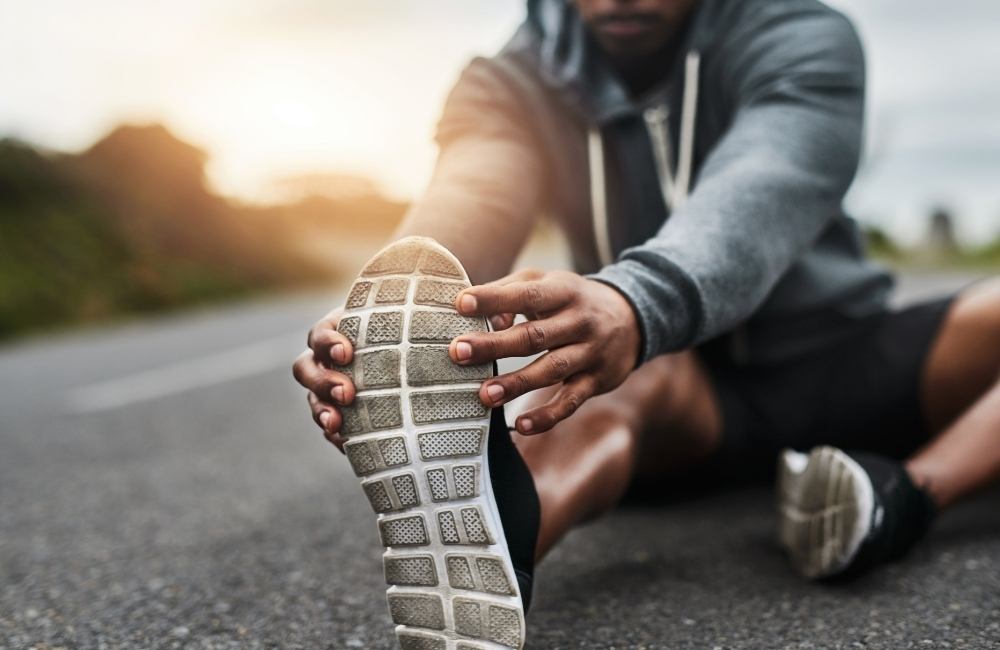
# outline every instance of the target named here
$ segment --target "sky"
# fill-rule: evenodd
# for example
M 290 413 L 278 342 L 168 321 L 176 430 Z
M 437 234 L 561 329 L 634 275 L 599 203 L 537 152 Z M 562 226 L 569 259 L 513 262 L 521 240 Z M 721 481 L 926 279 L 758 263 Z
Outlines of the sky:
M 119 123 L 161 122 L 210 154 L 209 179 L 219 192 L 255 202 L 272 198 L 276 179 L 316 172 L 361 174 L 373 178 L 389 196 L 416 198 L 430 176 L 436 151 L 431 137 L 442 103 L 465 63 L 473 56 L 495 53 L 524 16 L 524 0 L 192 0 L 152 1 L 0 0 L 0 136 L 14 136 L 54 150 L 81 150 Z M 854 20 L 866 46 L 869 69 L 867 158 L 847 204 L 858 218 L 881 226 L 906 243 L 918 240 L 925 230 L 927 214 L 937 205 L 955 212 L 962 240 L 974 244 L 1000 235 L 1000 39 L 995 36 L 1000 6 L 995 0 L 831 0 Z

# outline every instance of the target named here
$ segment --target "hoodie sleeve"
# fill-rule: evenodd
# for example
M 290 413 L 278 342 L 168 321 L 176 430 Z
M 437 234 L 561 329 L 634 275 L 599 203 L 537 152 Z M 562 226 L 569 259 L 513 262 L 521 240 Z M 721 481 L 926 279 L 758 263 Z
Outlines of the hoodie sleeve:
M 658 233 L 644 244 L 624 251 L 616 262 L 592 277 L 616 287 L 635 307 L 643 333 L 643 360 L 706 341 L 739 325 L 759 307 L 786 270 L 817 239 L 825 227 L 841 210 L 842 199 L 856 172 L 861 144 L 864 96 L 864 60 L 854 28 L 838 13 L 823 11 L 788 18 L 760 16 L 731 36 L 718 54 L 720 82 L 736 107 L 731 127 L 707 157 L 688 200 L 669 217 Z
M 420 200 L 411 208 L 398 232 L 397 236 L 418 235 L 434 237 L 453 252 L 463 263 L 474 282 L 481 283 L 498 278 L 509 272 L 532 229 L 540 200 L 543 167 L 518 101 L 507 86 L 498 80 L 488 61 L 478 58 L 468 66 L 450 93 L 437 128 L 436 138 L 440 151 L 430 184 Z

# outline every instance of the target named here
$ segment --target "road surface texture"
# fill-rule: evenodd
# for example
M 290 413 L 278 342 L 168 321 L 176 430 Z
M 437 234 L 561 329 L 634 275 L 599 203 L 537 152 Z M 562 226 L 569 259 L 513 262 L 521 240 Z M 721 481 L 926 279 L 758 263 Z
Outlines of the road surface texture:
M 26 341 L 0 351 L 0 648 L 392 648 L 395 642 L 387 617 L 374 517 L 344 458 L 323 440 L 308 417 L 303 392 L 292 383 L 289 368 L 309 325 L 336 296 L 312 294 Z M 773 544 L 772 494 L 758 488 L 681 501 L 656 508 L 623 510 L 573 532 L 540 568 L 528 628 L 529 648 L 1000 648 L 1000 492 L 989 493 L 944 515 L 925 544 L 903 562 L 849 585 L 817 586 L 796 579 Z M 971 280 L 969 276 L 909 276 L 902 291 L 910 299 L 955 288 Z

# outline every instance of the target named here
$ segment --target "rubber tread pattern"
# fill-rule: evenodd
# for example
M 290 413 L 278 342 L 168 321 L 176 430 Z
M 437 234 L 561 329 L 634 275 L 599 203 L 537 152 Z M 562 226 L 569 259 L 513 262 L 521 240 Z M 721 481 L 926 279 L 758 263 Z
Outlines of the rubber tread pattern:
M 475 429 L 461 429 L 418 434 L 417 439 L 421 458 L 425 460 L 433 460 L 441 458 L 451 458 L 477 455 L 481 453 L 485 432 L 483 428 Z
M 423 250 L 422 245 L 413 243 L 394 246 L 372 260 L 362 271 L 362 276 L 369 276 L 393 274 L 405 274 L 412 273 Z
M 414 299 L 415 304 L 430 305 L 445 307 L 454 307 L 459 293 L 465 288 L 462 284 L 450 282 L 444 282 L 433 280 L 423 279 L 418 282 Z
M 454 599 L 454 616 L 456 631 L 460 634 L 471 637 L 480 638 L 483 636 L 483 630 L 481 604 L 477 601 L 462 599 Z
M 486 328 L 482 319 L 463 316 L 453 313 L 429 311 L 414 311 L 410 320 L 409 341 L 415 343 L 449 343 L 457 336 L 471 332 L 485 332 Z
M 413 476 L 409 474 L 396 475 L 391 479 L 394 491 L 396 492 L 397 498 L 402 508 L 414 507 L 420 504 Z
M 455 489 L 455 493 L 458 498 L 468 498 L 477 496 L 476 467 L 472 465 L 455 466 L 452 471 L 453 475 L 453 481 Z
M 350 378 L 358 391 L 381 388 L 396 388 L 400 386 L 400 355 L 398 350 L 378 350 L 367 352 L 358 352 L 351 364 L 335 367 L 338 371 L 342 372 Z
M 375 304 L 401 304 L 405 302 L 409 286 L 409 281 L 405 279 L 400 279 L 394 278 L 381 281 L 375 299 Z
M 385 577 L 387 584 L 409 586 L 438 586 L 438 580 L 433 557 L 428 555 L 412 555 L 414 556 L 385 557 L 384 562 Z
M 421 636 L 405 633 L 400 633 L 399 639 L 401 650 L 446 650 L 447 646 L 447 639 L 433 637 Z
M 444 619 L 443 606 L 440 597 L 431 595 L 389 594 L 388 601 L 392 621 L 398 624 L 440 630 L 444 628 Z
M 448 391 L 412 393 L 410 397 L 412 416 L 415 423 L 422 424 L 455 420 L 482 418 L 486 416 L 487 410 L 479 400 L 478 391 Z
M 434 468 L 427 470 L 426 474 L 428 485 L 430 489 L 433 501 L 445 501 L 449 499 L 449 495 L 446 475 L 444 469 L 440 468 Z
M 490 378 L 491 374 L 491 366 L 487 364 L 468 366 L 458 366 L 450 358 L 447 346 L 422 346 L 409 349 L 407 353 L 407 382 L 412 386 L 421 386 L 450 383 L 466 383 L 480 381 Z
M 449 555 L 446 559 L 446 570 L 448 575 L 448 579 L 450 587 L 470 590 L 475 589 L 475 584 L 468 559 L 464 556 L 456 555 Z
M 351 405 L 342 407 L 341 411 L 343 418 L 341 433 L 346 436 L 394 428 L 401 426 L 402 422 L 399 396 L 394 395 L 357 397 Z
M 344 335 L 355 347 L 358 343 L 358 338 L 360 331 L 361 318 L 357 316 L 342 318 L 338 326 L 338 331 Z
M 366 332 L 365 345 L 394 344 L 401 342 L 402 332 L 403 314 L 399 312 L 375 312 L 370 315 Z
M 409 461 L 405 441 L 402 437 L 393 437 L 391 438 L 385 438 L 377 441 L 377 445 L 385 467 L 392 467 L 407 464 Z
M 462 279 L 464 272 L 444 256 L 434 251 L 428 251 L 424 257 L 420 264 L 420 270 L 425 273 L 433 275 Z
M 382 513 L 395 509 L 386 489 L 384 484 L 380 481 L 375 481 L 363 484 L 363 488 L 372 506 L 376 513 Z
M 372 282 L 360 281 L 354 284 L 348 296 L 345 304 L 348 309 L 363 307 L 367 304 L 368 297 L 372 286 Z
M 423 546 L 429 543 L 427 532 L 423 517 L 420 514 L 392 519 L 383 519 L 379 524 L 382 541 L 384 546 Z
M 518 612 L 510 608 L 490 604 L 489 609 L 489 629 L 487 638 L 499 644 L 514 648 L 518 647 L 521 634 Z
M 443 543 L 448 544 L 460 544 L 461 540 L 459 536 L 454 513 L 450 511 L 439 511 L 437 514 L 440 535 Z
M 469 542 L 476 544 L 488 544 L 492 542 L 491 537 L 488 533 L 483 523 L 482 515 L 477 506 L 470 508 L 461 508 L 461 517 Z
M 347 442 L 344 447 L 345 453 L 356 475 L 363 476 L 375 471 L 377 468 L 376 462 L 367 442 Z
M 502 561 L 498 558 L 481 556 L 476 558 L 476 564 L 484 589 L 489 592 L 498 594 L 509 595 L 514 594 L 510 581 L 505 573 Z

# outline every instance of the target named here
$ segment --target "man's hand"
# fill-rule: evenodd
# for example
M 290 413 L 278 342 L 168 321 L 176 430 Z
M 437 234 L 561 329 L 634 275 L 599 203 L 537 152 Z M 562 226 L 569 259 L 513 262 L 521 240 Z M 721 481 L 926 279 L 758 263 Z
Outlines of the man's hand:
M 493 283 L 470 288 L 459 294 L 455 305 L 462 315 L 488 316 L 496 331 L 492 333 L 471 333 L 457 337 L 450 345 L 450 357 L 460 365 L 479 364 L 507 357 L 521 357 L 547 352 L 523 369 L 486 381 L 480 389 L 480 399 L 487 406 L 498 406 L 532 390 L 561 383 L 555 395 L 548 403 L 524 413 L 516 420 L 516 429 L 524 435 L 546 431 L 570 415 L 591 396 L 609 391 L 621 384 L 635 366 L 639 355 L 641 337 L 638 323 L 630 303 L 611 286 L 568 272 L 545 272 L 530 270 L 516 273 Z M 524 314 L 530 320 L 512 327 L 515 314 Z
M 307 389 L 307 398 L 314 420 L 323 431 L 327 440 L 343 450 L 343 440 L 339 433 L 343 421 L 338 407 L 351 404 L 355 396 L 355 387 L 346 375 L 331 368 L 349 364 L 353 357 L 353 346 L 345 336 L 336 330 L 343 310 L 337 307 L 312 327 L 307 338 L 307 349 L 298 356 L 293 366 L 293 374 L 296 380 Z

